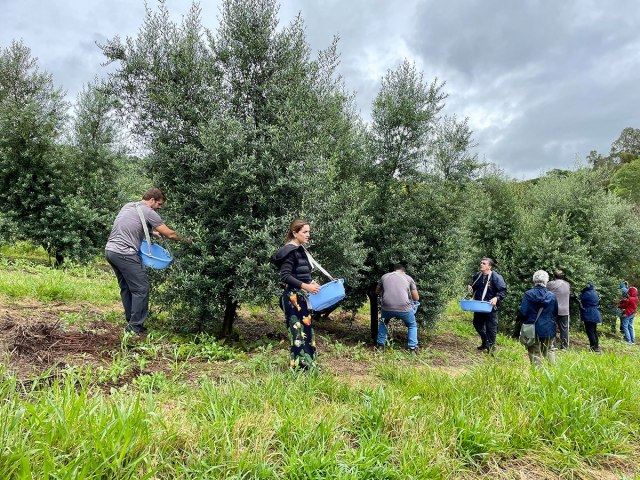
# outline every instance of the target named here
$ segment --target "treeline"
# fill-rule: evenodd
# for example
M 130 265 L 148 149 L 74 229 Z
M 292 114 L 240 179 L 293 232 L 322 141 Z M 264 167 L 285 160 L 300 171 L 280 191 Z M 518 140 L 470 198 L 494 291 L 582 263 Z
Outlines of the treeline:
M 511 292 L 503 318 L 509 319 L 534 270 L 562 268 L 577 288 L 592 278 L 605 298 L 615 299 L 618 281 L 640 279 L 636 251 L 640 228 L 633 196 L 623 193 L 613 181 L 625 166 L 616 158 L 570 171 L 555 171 L 533 181 L 515 182 L 477 159 L 468 120 L 442 114 L 447 97 L 443 81 L 429 80 L 408 60 L 384 76 L 367 124 L 358 115 L 354 99 L 335 72 L 339 57 L 337 41 L 313 56 L 300 17 L 280 27 L 277 2 L 270 0 L 224 0 L 216 30 L 204 27 L 197 3 L 180 22 L 172 21 L 164 1 L 149 11 L 135 38 L 115 38 L 101 46 L 107 61 L 116 67 L 106 80 L 87 86 L 70 117 L 61 91 L 55 88 L 50 75 L 39 72 L 25 45 L 14 43 L 0 55 L 0 204 L 3 242 L 27 239 L 46 248 L 60 262 L 66 257 L 83 260 L 102 251 L 110 225 L 121 204 L 150 185 L 160 186 L 169 196 L 164 215 L 172 226 L 191 233 L 195 241 L 176 250 L 176 266 L 156 276 L 156 301 L 169 311 L 177 329 L 230 332 L 239 305 L 272 303 L 278 292 L 276 274 L 268 262 L 293 216 L 311 220 L 314 256 L 334 275 L 346 278 L 348 298 L 343 307 L 354 310 L 368 300 L 376 313 L 375 283 L 392 262 L 402 261 L 417 281 L 424 300 L 420 315 L 424 323 L 435 322 L 447 301 L 461 292 L 481 256 L 493 257 Z M 145 155 L 139 160 L 126 155 L 118 134 L 126 130 Z

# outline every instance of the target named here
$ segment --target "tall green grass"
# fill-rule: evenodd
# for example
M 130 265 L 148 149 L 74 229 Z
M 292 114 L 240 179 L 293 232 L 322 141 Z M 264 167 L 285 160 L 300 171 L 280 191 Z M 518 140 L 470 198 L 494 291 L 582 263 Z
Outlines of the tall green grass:
M 0 294 L 13 299 L 24 298 L 31 298 L 46 302 L 52 301 L 61 302 L 80 302 L 98 305 L 109 305 L 119 301 L 119 291 L 114 274 L 93 267 L 69 266 L 63 269 L 55 269 L 45 266 L 33 265 L 23 262 L 9 263 L 5 260 L 0 262 L 0 268 L 2 272 L 0 276 Z
M 430 367 L 388 365 L 379 359 L 375 383 L 357 388 L 326 374 L 297 375 L 276 367 L 268 374 L 245 378 L 227 375 L 218 381 L 205 379 L 181 394 L 153 389 L 127 389 L 107 395 L 91 387 L 87 378 L 73 374 L 48 388 L 21 391 L 15 380 L 6 379 L 0 388 L 4 400 L 0 405 L 0 478 L 312 478 L 316 479 L 445 478 L 480 477 L 491 466 L 520 459 L 557 474 L 591 479 L 590 472 L 601 464 L 609 469 L 629 463 L 635 469 L 640 425 L 640 378 L 635 357 L 607 355 L 600 357 L 568 353 L 553 368 L 534 370 L 525 361 L 515 364 L 490 361 L 472 368 L 467 375 L 452 377 Z
M 438 353 L 437 336 L 417 359 L 395 350 L 376 355 L 363 345 L 349 345 L 322 335 L 321 370 L 307 375 L 288 372 L 285 351 L 270 343 L 245 353 L 205 335 L 189 339 L 152 334 L 144 340 L 124 337 L 118 353 L 104 366 L 69 367 L 61 373 L 45 372 L 41 378 L 22 383 L 0 366 L 0 478 L 139 479 L 378 479 L 535 478 L 535 470 L 562 478 L 600 478 L 598 472 L 615 472 L 619 478 L 633 478 L 640 473 L 638 457 L 640 442 L 640 351 L 603 337 L 604 356 L 577 349 L 559 355 L 557 364 L 540 369 L 530 367 L 523 346 L 500 334 L 496 357 L 476 356 L 454 376 L 428 363 Z M 75 266 L 65 270 L 1 263 L 0 293 L 11 297 L 102 304 L 117 302 L 117 285 L 109 273 Z M 469 319 L 452 307 L 440 331 L 465 337 L 475 337 Z M 369 379 L 366 383 L 351 383 L 348 368 L 334 376 L 325 366 L 334 362 L 354 362 Z M 145 369 L 155 361 L 165 366 L 122 385 L 119 381 Z M 82 322 L 81 314 L 65 321 Z

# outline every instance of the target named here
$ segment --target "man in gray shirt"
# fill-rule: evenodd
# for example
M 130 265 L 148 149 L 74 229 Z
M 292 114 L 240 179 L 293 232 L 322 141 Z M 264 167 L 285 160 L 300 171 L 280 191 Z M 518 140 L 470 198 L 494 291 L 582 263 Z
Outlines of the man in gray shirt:
M 560 334 L 560 350 L 566 350 L 569 345 L 569 308 L 570 284 L 566 281 L 564 273 L 560 270 L 556 270 L 554 273 L 554 280 L 547 283 L 547 290 L 551 292 L 556 296 L 558 304 L 558 310 L 557 323 Z
M 117 278 L 120 289 L 121 299 L 124 307 L 127 324 L 126 330 L 139 334 L 146 333 L 144 323 L 148 314 L 149 294 L 149 284 L 145 268 L 137 253 L 144 238 L 144 229 L 139 215 L 135 206 L 140 207 L 149 230 L 154 230 L 154 235 L 178 241 L 190 241 L 179 236 L 167 226 L 157 212 L 163 205 L 165 201 L 165 195 L 157 188 L 151 188 L 144 195 L 142 201 L 128 203 L 122 207 L 115 220 L 105 248 L 105 257 L 113 269 Z
M 415 317 L 413 301 L 419 301 L 419 296 L 415 282 L 411 277 L 406 274 L 403 265 L 397 264 L 392 266 L 392 271 L 382 276 L 377 286 L 376 292 L 381 298 L 381 318 L 378 327 L 377 346 L 382 349 L 386 343 L 387 331 L 387 325 L 392 318 L 399 318 L 404 322 L 408 329 L 408 348 L 412 353 L 416 353 L 418 346 L 417 325 Z

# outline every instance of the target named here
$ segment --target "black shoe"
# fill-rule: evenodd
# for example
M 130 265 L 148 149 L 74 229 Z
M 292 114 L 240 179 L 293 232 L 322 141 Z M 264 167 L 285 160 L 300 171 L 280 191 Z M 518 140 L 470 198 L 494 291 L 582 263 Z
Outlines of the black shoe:
M 379 351 L 385 351 L 385 346 L 384 344 L 376 343 L 375 347 L 374 345 L 374 350 Z
M 477 347 L 478 352 L 479 351 L 488 350 L 488 349 L 487 345 L 483 344 Z
M 138 335 L 146 335 L 148 330 L 144 327 L 133 327 L 129 325 L 126 326 L 124 331 L 134 333 Z
M 409 347 L 408 350 L 410 354 L 417 355 L 419 352 L 419 347 L 415 346 L 417 347 Z

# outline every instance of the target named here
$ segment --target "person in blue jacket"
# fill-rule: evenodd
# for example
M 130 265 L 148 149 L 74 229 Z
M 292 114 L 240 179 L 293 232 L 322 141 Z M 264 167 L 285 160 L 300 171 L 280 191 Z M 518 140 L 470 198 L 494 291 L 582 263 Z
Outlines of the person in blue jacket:
M 506 284 L 502 276 L 493 270 L 494 261 L 490 258 L 486 257 L 481 259 L 480 264 L 480 271 L 474 274 L 468 286 L 469 293 L 473 293 L 473 300 L 489 301 L 493 306 L 491 313 L 474 312 L 473 320 L 473 324 L 481 340 L 481 345 L 477 347 L 478 350 L 492 353 L 495 346 L 498 322 L 498 310 L 502 301 L 506 298 L 507 294 Z
M 539 269 L 533 275 L 534 287 L 525 292 L 518 311 L 518 314 L 523 324 L 535 324 L 535 330 L 536 334 L 535 343 L 527 348 L 530 361 L 537 367 L 542 366 L 542 356 L 551 363 L 555 363 L 555 355 L 552 349 L 553 343 L 556 333 L 556 324 L 558 312 L 558 304 L 556 296 L 546 288 L 549 278 L 548 272 Z
M 593 282 L 589 281 L 587 285 L 581 292 L 579 297 L 580 311 L 580 318 L 584 323 L 585 331 L 588 337 L 591 351 L 600 354 L 601 350 L 599 346 L 599 342 L 597 329 L 597 325 L 602 322 L 602 317 L 599 308 L 599 298 Z

